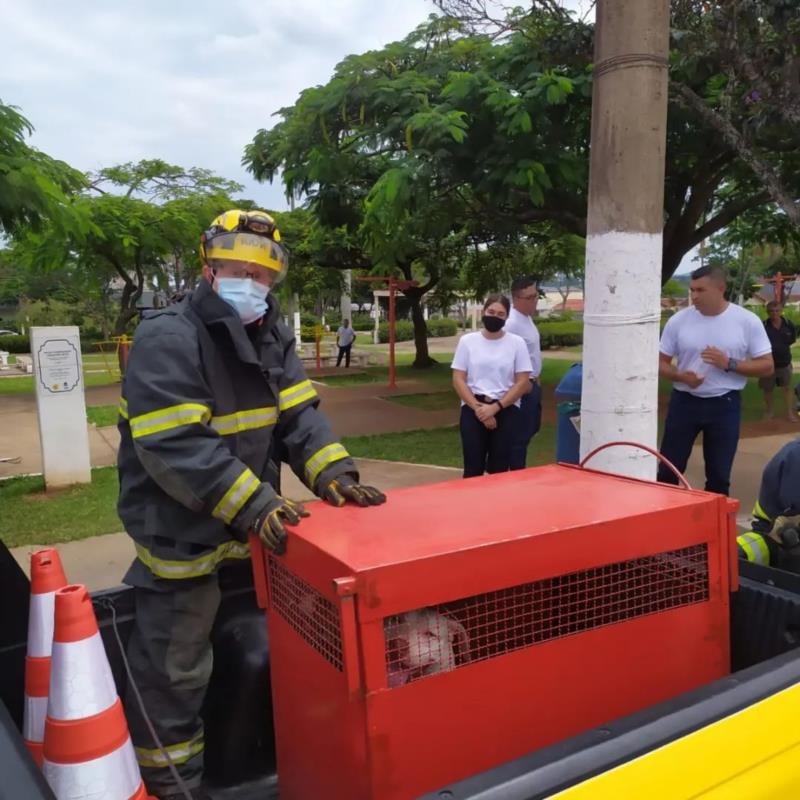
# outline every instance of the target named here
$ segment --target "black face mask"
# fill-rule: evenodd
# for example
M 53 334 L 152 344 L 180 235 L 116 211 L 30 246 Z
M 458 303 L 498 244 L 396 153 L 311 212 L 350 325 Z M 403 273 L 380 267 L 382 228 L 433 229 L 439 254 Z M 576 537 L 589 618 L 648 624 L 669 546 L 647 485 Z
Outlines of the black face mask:
M 505 319 L 495 316 L 482 315 L 482 323 L 486 330 L 493 333 L 498 332 L 505 326 Z

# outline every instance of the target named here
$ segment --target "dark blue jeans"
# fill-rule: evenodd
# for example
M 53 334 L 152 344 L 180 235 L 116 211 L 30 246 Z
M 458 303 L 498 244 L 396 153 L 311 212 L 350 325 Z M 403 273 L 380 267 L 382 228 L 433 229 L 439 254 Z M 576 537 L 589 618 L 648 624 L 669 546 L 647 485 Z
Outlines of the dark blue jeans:
M 465 405 L 461 409 L 460 428 L 464 462 L 464 478 L 480 476 L 485 472 L 492 473 L 509 471 L 512 444 L 518 433 L 518 425 L 520 410 L 515 405 L 501 410 L 495 417 L 498 427 L 490 432 L 477 418 L 472 409 Z
M 339 367 L 342 361 L 343 357 L 345 357 L 345 366 L 348 367 L 350 366 L 351 351 L 352 347 L 352 342 L 350 345 L 344 346 L 339 346 L 338 355 L 337 359 L 336 366 Z
M 528 445 L 541 428 L 542 406 L 541 400 L 542 396 L 541 386 L 538 381 L 533 384 L 531 392 L 521 398 L 521 402 L 519 418 L 519 430 L 512 444 L 510 468 L 514 470 L 524 469 L 526 465 L 526 460 Z
M 674 464 L 677 469 L 684 473 L 694 443 L 698 435 L 702 432 L 706 479 L 705 490 L 728 495 L 730 487 L 730 475 L 738 444 L 741 412 L 741 392 L 733 391 L 719 397 L 705 398 L 695 397 L 687 392 L 673 390 L 669 404 L 661 448 L 661 453 Z M 658 481 L 677 485 L 677 479 L 668 468 L 661 464 L 658 471 Z

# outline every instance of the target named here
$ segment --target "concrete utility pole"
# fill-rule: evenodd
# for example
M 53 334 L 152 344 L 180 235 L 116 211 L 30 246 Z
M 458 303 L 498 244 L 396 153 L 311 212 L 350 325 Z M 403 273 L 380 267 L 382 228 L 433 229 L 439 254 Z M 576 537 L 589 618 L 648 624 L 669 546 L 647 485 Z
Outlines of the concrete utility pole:
M 351 303 L 352 287 L 352 270 L 348 269 L 343 272 L 344 284 L 340 300 L 340 310 L 342 320 L 347 319 L 352 321 Z
M 617 440 L 631 440 L 655 448 L 657 441 L 658 338 L 659 334 L 665 154 L 668 81 L 669 0 L 598 0 L 596 17 L 589 201 L 587 228 L 586 282 L 581 430 L 581 457 L 600 445 Z M 589 466 L 641 478 L 655 479 L 656 459 L 632 448 L 610 448 L 593 459 Z

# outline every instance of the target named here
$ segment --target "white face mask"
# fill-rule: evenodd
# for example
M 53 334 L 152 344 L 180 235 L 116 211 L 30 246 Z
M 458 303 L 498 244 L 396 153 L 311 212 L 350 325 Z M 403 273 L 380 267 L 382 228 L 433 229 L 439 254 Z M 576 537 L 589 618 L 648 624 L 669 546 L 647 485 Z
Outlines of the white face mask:
M 249 278 L 238 278 L 216 277 L 217 292 L 221 298 L 236 310 L 245 326 L 263 317 L 267 309 L 266 299 L 270 288 Z

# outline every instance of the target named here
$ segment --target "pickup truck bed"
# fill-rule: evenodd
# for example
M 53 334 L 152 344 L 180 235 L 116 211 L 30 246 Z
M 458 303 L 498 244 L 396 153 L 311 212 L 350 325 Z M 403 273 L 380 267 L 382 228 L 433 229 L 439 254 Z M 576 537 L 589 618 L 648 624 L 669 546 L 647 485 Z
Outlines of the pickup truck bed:
M 800 682 L 800 658 L 795 648 L 800 641 L 800 577 L 743 563 L 740 589 L 731 598 L 732 676 L 535 753 L 425 796 L 427 800 L 533 800 L 549 797 L 573 787 L 734 714 Z M 249 577 L 249 564 L 222 573 L 223 601 L 214 634 L 215 667 L 205 709 L 207 774 L 215 787 L 214 800 L 278 798 L 269 678 L 269 651 L 262 613 L 257 608 Z M 51 800 L 52 795 L 29 759 L 19 734 L 22 713 L 29 582 L 0 542 L 0 776 L 0 800 Z M 122 695 L 126 679 L 112 623 L 111 606 L 115 609 L 119 636 L 126 642 L 132 617 L 132 592 L 125 587 L 94 594 L 98 620 L 118 687 Z M 741 770 L 738 754 L 731 754 L 731 774 Z M 777 748 L 783 735 L 795 738 L 793 729 L 775 736 Z M 613 795 L 596 794 L 625 800 L 618 787 Z M 794 779 L 800 782 L 800 762 Z

